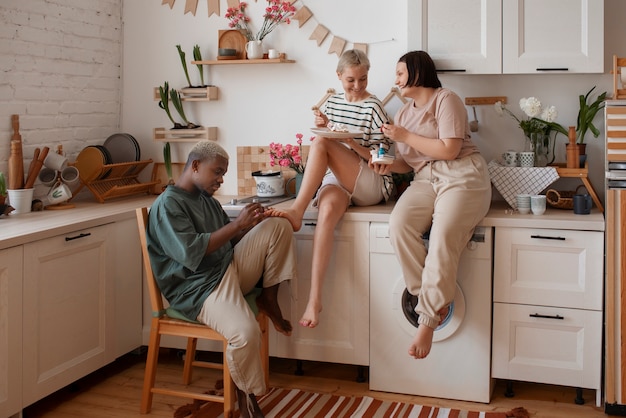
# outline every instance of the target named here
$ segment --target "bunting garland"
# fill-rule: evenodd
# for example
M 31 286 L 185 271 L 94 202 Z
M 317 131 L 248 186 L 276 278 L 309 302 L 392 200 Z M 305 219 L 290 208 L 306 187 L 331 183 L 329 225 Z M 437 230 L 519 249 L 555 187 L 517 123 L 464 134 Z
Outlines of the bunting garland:
M 330 34 L 332 38 L 327 54 L 335 54 L 340 57 L 348 43 L 348 41 L 331 33 L 332 32 L 318 21 L 308 40 L 316 41 L 318 48 Z M 292 19 L 298 21 L 298 27 L 300 28 L 308 21 L 312 18 L 315 19 L 311 11 L 304 3 L 296 12 Z M 207 0 L 208 10 L 208 16 L 210 17 L 214 14 L 220 17 L 220 0 Z M 185 5 L 184 14 L 191 13 L 195 16 L 197 10 L 198 0 L 185 0 Z M 353 43 L 353 49 L 361 50 L 367 54 L 368 50 L 368 43 Z M 240 0 L 226 0 L 228 8 L 239 6 Z M 162 5 L 169 5 L 170 9 L 173 8 L 175 0 L 162 0 Z M 303 0 L 287 0 L 292 4 Z M 394 41 L 393 37 L 390 41 Z

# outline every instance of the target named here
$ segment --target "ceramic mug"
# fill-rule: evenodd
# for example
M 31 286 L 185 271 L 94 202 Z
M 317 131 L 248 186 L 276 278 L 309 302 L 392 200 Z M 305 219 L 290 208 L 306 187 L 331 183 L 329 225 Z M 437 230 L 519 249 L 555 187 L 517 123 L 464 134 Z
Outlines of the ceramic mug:
M 535 155 L 533 151 L 525 151 L 520 153 L 520 166 L 523 167 L 534 167 L 534 155 Z
M 47 196 L 48 200 L 50 204 L 56 204 L 60 203 L 65 202 L 71 198 L 72 194 L 68 186 L 62 183 L 59 184 L 59 185 L 51 189 Z
M 69 166 L 67 167 L 61 171 L 61 178 L 64 183 L 70 186 L 75 186 L 73 185 L 79 184 L 78 183 L 80 179 L 79 174 L 79 170 L 74 166 Z
M 53 152 L 49 152 L 44 160 L 43 165 L 48 168 L 52 169 L 56 171 L 61 171 L 67 167 L 68 162 L 67 158 L 60 154 Z
M 57 171 L 54 169 L 46 167 L 42 167 L 38 175 L 38 177 L 41 183 L 45 186 L 53 186 L 55 183 L 57 179 Z
M 285 192 L 285 185 L 284 180 L 280 172 L 270 172 L 266 173 L 258 172 L 254 172 L 252 175 L 256 183 L 256 195 L 259 197 L 274 197 L 283 196 Z
M 279 58 L 279 54 L 278 50 L 274 49 L 269 49 L 268 52 L 268 58 L 271 59 L 275 59 Z
M 542 215 L 546 210 L 546 196 L 544 195 L 532 195 L 530 199 L 531 199 L 531 210 L 534 216 L 535 215 Z
M 593 202 L 591 196 L 588 194 L 577 194 L 573 196 L 573 210 L 575 214 L 590 214 L 592 208 Z
M 507 167 L 514 167 L 519 166 L 519 153 L 511 150 L 509 150 L 502 154 L 503 162 L 504 160 L 504 165 Z

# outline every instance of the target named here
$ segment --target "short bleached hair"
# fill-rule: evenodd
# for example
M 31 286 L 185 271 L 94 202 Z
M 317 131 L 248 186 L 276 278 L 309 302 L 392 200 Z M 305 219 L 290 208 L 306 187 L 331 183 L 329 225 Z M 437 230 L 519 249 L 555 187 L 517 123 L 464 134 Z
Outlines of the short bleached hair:
M 190 165 L 194 160 L 205 161 L 211 161 L 220 156 L 228 161 L 229 157 L 228 153 L 217 143 L 213 141 L 201 141 L 196 144 L 191 150 L 188 156 L 187 162 L 185 168 Z

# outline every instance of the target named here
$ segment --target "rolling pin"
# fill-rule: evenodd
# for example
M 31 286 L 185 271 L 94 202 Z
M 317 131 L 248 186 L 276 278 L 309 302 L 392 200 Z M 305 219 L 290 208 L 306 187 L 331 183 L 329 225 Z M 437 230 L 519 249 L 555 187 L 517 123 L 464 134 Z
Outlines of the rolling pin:
M 9 189 L 15 190 L 16 189 L 22 189 L 24 185 L 24 173 L 21 136 L 19 133 L 19 115 L 12 115 L 12 124 L 14 132 L 10 144 L 10 154 L 8 164 L 9 185 Z
M 29 171 L 27 179 L 25 182 L 24 187 L 25 189 L 29 189 L 33 187 L 45 159 L 49 151 L 49 147 L 44 147 L 38 154 L 29 167 Z

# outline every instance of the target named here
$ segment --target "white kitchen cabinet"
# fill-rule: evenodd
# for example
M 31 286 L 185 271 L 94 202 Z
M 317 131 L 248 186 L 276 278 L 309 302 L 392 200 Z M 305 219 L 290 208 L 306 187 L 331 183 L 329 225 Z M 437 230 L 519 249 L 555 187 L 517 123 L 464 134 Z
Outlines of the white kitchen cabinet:
M 531 73 L 554 72 L 585 73 L 603 73 L 604 64 L 604 0 L 505 0 L 502 7 L 503 19 L 502 29 L 503 33 L 503 73 Z
M 426 50 L 436 63 L 437 70 L 443 72 L 475 74 L 498 74 L 502 72 L 501 58 L 502 54 L 502 5 L 501 0 L 467 0 L 460 2 L 456 0 L 410 0 L 408 4 L 408 26 L 407 41 L 409 50 Z
M 108 263 L 114 270 L 115 292 L 115 358 L 119 357 L 141 346 L 142 342 L 142 276 L 143 272 L 142 265 L 142 257 L 136 221 L 135 217 L 110 224 L 110 232 L 112 244 L 111 254 L 108 258 Z
M 314 328 L 305 328 L 298 324 L 307 304 L 310 285 L 313 237 L 315 221 L 305 220 L 302 229 L 295 234 L 297 250 L 298 277 L 287 286 L 280 286 L 279 301 L 283 315 L 293 324 L 293 332 L 290 338 L 278 333 L 271 327 L 270 342 L 270 355 L 277 357 L 360 365 L 369 365 L 369 222 L 343 221 L 336 227 L 333 253 L 323 286 L 323 310 L 320 316 L 320 323 Z
M 497 227 L 495 234 L 494 273 L 494 295 L 492 377 L 497 378 L 563 385 L 597 390 L 597 404 L 600 400 L 602 361 L 603 259 L 604 247 L 604 234 L 600 231 L 586 231 L 528 228 Z
M 0 416 L 7 417 L 18 413 L 22 408 L 22 373 L 21 369 L 22 359 L 22 266 L 23 249 L 21 246 L 0 250 Z
M 23 405 L 28 405 L 94 371 L 115 359 L 115 299 L 115 267 L 110 262 L 114 250 L 110 225 L 102 225 L 24 244 L 23 317 Z
M 408 50 L 420 49 L 429 52 L 436 64 L 438 71 L 445 72 L 475 74 L 516 74 L 557 72 L 580 73 L 603 73 L 604 31 L 604 0 L 468 0 L 461 2 L 450 0 L 417 0 L 408 2 Z

